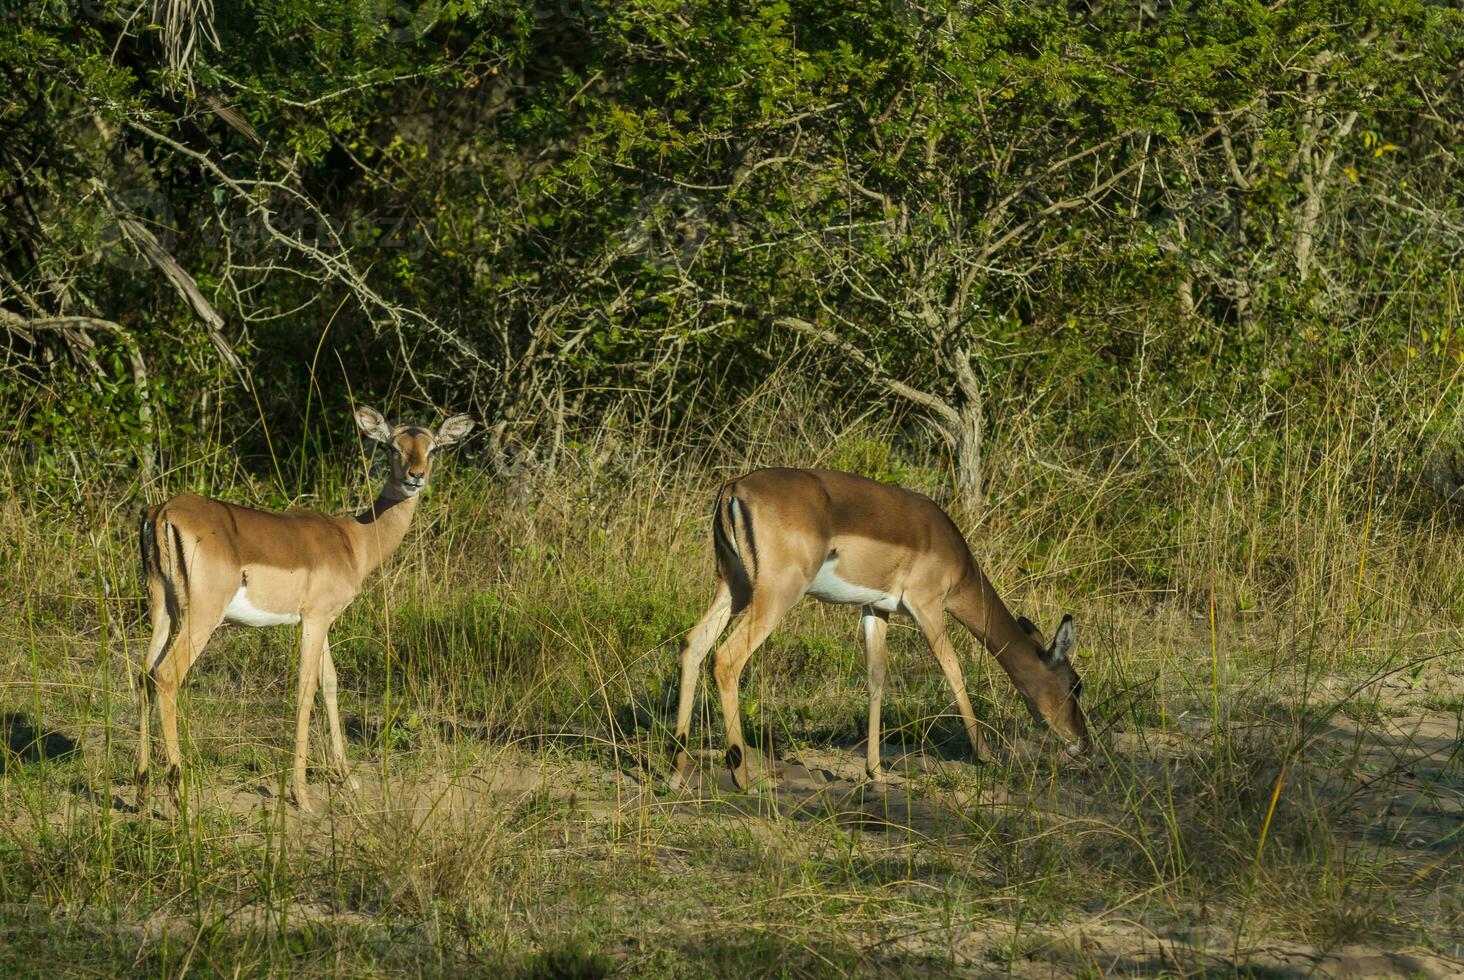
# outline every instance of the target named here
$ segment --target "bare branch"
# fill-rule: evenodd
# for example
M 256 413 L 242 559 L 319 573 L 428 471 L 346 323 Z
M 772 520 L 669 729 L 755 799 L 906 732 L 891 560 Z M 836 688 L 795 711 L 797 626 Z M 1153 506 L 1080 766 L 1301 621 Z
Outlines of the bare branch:
M 238 375 L 243 371 L 243 365 L 234 351 L 232 345 L 221 331 L 225 320 L 204 295 L 193 278 L 162 245 L 151 231 L 135 217 L 132 212 L 98 182 L 94 181 L 118 216 L 118 225 L 123 235 L 153 267 L 163 275 L 204 323 L 208 338 L 223 361 Z
M 421 311 L 389 301 L 372 288 L 354 266 L 343 244 L 330 232 L 334 248 L 329 251 L 282 230 L 274 223 L 275 214 L 254 190 L 260 188 L 277 189 L 307 209 L 327 231 L 331 226 L 313 202 L 296 190 L 276 181 L 244 180 L 233 178 L 210 156 L 189 147 L 134 119 L 127 119 L 128 125 L 176 152 L 196 161 L 234 194 L 236 199 L 258 218 L 268 236 L 287 250 L 307 258 L 348 289 L 369 317 L 375 311 L 384 312 L 399 332 L 406 331 L 409 320 L 416 322 L 458 354 L 482 368 L 496 368 L 474 346 Z
M 951 426 L 959 425 L 960 413 L 940 397 L 913 387 L 888 375 L 876 362 L 855 345 L 831 331 L 799 318 L 788 316 L 779 316 L 771 319 L 772 325 L 792 330 L 815 339 L 839 351 L 849 357 L 870 374 L 871 378 L 894 394 L 929 410 Z

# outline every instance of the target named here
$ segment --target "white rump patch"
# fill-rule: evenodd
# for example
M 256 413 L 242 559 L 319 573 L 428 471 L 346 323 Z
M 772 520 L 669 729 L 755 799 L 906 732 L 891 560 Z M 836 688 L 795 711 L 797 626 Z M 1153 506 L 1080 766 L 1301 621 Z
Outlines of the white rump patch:
M 839 577 L 834 568 L 839 559 L 835 557 L 825 561 L 812 583 L 808 586 L 806 593 L 822 601 L 835 604 L 860 605 L 869 605 L 882 612 L 897 612 L 900 608 L 900 599 L 881 590 L 868 588 L 850 583 Z
M 259 609 L 250 602 L 247 595 L 247 587 L 241 585 L 224 612 L 224 621 L 255 627 L 261 627 L 299 623 L 301 617 L 297 614 L 284 614 L 269 612 Z

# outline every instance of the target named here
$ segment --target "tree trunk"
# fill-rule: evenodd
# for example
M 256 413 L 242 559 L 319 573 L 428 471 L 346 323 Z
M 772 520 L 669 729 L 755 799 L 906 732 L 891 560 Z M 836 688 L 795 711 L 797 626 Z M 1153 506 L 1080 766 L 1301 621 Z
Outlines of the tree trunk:
M 970 352 L 964 348 L 957 351 L 954 358 L 955 375 L 961 398 L 954 437 L 955 493 L 973 509 L 979 508 L 982 502 L 982 485 L 985 419 L 982 387 L 972 367 Z
M 972 509 L 981 506 L 983 458 L 984 417 L 981 404 L 977 402 L 964 405 L 960 412 L 959 430 L 955 438 L 955 474 L 956 492 Z

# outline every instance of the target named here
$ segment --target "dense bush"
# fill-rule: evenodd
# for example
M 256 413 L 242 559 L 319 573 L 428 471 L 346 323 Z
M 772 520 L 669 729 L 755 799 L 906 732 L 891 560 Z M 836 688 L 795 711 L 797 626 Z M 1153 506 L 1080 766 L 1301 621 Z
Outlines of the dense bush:
M 731 3 L 569 0 L 426 3 L 260 2 L 238 5 L 55 0 L 11 11 L 0 24 L 0 311 L 8 351 L 0 398 L 49 466 L 101 434 L 130 465 L 199 432 L 241 437 L 258 458 L 309 437 L 311 419 L 361 393 L 399 405 L 471 407 L 491 421 L 494 460 L 557 455 L 631 395 L 638 423 L 678 432 L 732 405 L 794 351 L 830 400 L 906 409 L 922 444 L 947 446 L 957 483 L 979 489 L 1008 419 L 1036 420 L 1038 439 L 1079 451 L 1140 438 L 1157 461 L 1185 434 L 1174 420 L 1208 421 L 1217 456 L 1266 449 L 1270 420 L 1295 406 L 1324 415 L 1340 379 L 1373 383 L 1377 423 L 1407 429 L 1418 453 L 1458 432 L 1459 409 L 1445 397 L 1464 364 L 1458 329 L 1464 16 L 1450 6 L 1416 2 L 1261 4 L 1228 0 L 1154 5 L 859 2 Z

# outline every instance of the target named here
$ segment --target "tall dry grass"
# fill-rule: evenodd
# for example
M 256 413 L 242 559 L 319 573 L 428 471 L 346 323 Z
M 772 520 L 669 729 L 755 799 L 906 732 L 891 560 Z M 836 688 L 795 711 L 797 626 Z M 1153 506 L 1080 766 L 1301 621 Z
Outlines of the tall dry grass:
M 1436 947 L 1464 927 L 1459 835 L 1437 819 L 1464 796 L 1460 746 L 1396 735 L 1390 718 L 1458 718 L 1464 555 L 1460 518 L 1415 479 L 1436 441 L 1460 430 L 1457 388 L 1448 378 L 1397 393 L 1342 379 L 1327 412 L 1291 406 L 1255 417 L 1193 418 L 1149 404 L 1132 433 L 1096 444 L 1059 418 L 997 403 L 980 500 L 947 492 L 948 461 L 911 418 L 841 414 L 801 387 L 781 381 L 694 429 L 666 433 L 633 400 L 553 461 L 491 474 L 469 450 L 443 467 L 406 544 L 342 618 L 332 635 L 355 762 L 374 788 L 358 801 L 335 795 L 325 824 L 305 824 L 277 797 L 287 751 L 295 639 L 289 630 L 222 630 L 190 678 L 183 707 L 190 807 L 170 820 L 129 812 L 135 663 L 147 637 L 132 529 L 136 503 L 187 489 L 263 506 L 362 507 L 375 487 L 345 417 L 320 419 L 309 451 L 243 467 L 224 444 L 192 446 L 152 487 L 126 486 L 78 467 L 69 483 L 12 450 L 3 462 L 13 494 L 0 503 L 1 695 L 10 730 L 57 737 L 8 755 L 0 798 L 0 965 L 68 962 L 107 972 L 455 973 L 485 959 L 534 975 L 791 973 L 1012 970 L 1036 957 L 1091 971 L 1086 955 L 1053 939 L 1075 925 L 1167 936 L 1173 961 L 1129 956 L 1119 972 L 1242 967 L 1262 936 L 1328 947 L 1352 940 Z M 939 765 L 911 776 L 913 808 L 876 830 L 830 807 L 814 820 L 749 801 L 678 805 L 665 795 L 668 708 L 680 640 L 711 595 L 708 502 L 722 478 L 765 464 L 829 466 L 900 482 L 942 498 L 1008 602 L 1043 625 L 1074 613 L 1089 710 L 1105 741 L 1099 763 L 1069 770 L 1041 750 L 1009 687 L 967 637 L 958 641 L 979 713 L 1008 748 L 994 767 Z M 865 701 L 853 611 L 804 604 L 748 668 L 743 706 L 756 741 L 781 757 L 857 754 Z M 941 676 L 910 629 L 896 628 L 886 726 L 896 747 L 959 761 L 961 737 Z M 716 746 L 721 720 L 703 703 L 694 736 Z M 1425 791 L 1404 785 L 1424 765 L 1434 776 Z

